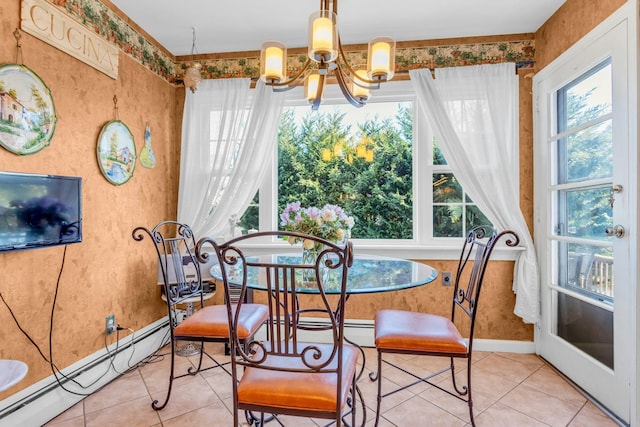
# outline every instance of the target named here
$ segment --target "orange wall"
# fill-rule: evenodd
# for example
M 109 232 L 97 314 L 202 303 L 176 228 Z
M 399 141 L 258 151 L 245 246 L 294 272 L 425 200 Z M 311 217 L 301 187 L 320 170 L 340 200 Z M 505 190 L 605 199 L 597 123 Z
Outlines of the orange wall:
M 50 146 L 31 156 L 18 156 L 0 147 L 0 170 L 80 176 L 83 180 L 83 243 L 68 246 L 59 285 L 53 327 L 53 360 L 61 369 L 104 347 L 105 316 L 113 312 L 119 325 L 137 330 L 167 314 L 155 284 L 155 262 L 149 242 L 137 243 L 131 239 L 131 230 L 137 225 L 150 225 L 176 215 L 179 168 L 179 123 L 182 111 L 183 89 L 177 89 L 121 52 L 118 80 L 114 80 L 57 49 L 23 32 L 22 37 L 23 63 L 33 70 L 50 88 L 59 119 Z M 49 248 L 0 254 L 0 291 L 20 323 L 47 356 L 50 315 L 56 288 L 56 281 L 63 262 L 64 247 Z M 102 176 L 96 157 L 97 138 L 103 125 L 114 118 L 114 95 L 118 97 L 119 117 L 132 131 L 139 154 L 144 144 L 143 134 L 146 121 L 151 125 L 153 147 L 158 165 L 151 170 L 137 164 L 132 178 L 125 185 L 113 186 Z M 52 374 L 50 367 L 18 329 L 5 305 L 0 303 L 0 358 L 22 360 L 29 365 L 26 379 L 0 395 L 1 399 Z M 16 56 L 16 43 L 12 32 L 19 27 L 20 0 L 2 0 L 0 6 L 0 63 L 14 63 Z
M 567 0 L 563 5 L 535 34 L 536 45 L 535 60 L 536 71 L 542 69 L 570 47 L 620 7 L 628 0 Z

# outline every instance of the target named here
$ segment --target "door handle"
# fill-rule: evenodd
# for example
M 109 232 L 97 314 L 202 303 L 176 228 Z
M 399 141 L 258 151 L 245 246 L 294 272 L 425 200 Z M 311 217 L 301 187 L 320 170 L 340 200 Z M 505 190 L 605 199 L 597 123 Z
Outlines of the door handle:
M 622 238 L 625 234 L 625 230 L 623 226 L 621 225 L 616 225 L 612 227 L 607 227 L 605 230 L 605 234 L 608 236 L 614 236 L 618 238 Z

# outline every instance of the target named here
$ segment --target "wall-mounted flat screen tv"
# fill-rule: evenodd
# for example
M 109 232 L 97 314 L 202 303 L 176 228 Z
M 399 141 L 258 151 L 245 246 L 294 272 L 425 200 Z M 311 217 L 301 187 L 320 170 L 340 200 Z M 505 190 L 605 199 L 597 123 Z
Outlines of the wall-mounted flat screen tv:
M 0 171 L 0 251 L 9 251 L 75 243 L 82 242 L 82 179 L 78 177 L 4 172 Z

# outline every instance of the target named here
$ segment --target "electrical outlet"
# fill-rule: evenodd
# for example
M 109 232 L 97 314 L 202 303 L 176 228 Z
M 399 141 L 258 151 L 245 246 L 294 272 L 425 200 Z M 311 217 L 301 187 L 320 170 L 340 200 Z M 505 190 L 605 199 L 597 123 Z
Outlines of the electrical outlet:
M 116 331 L 115 315 L 114 314 L 110 314 L 106 316 L 106 323 L 105 332 L 107 335 L 112 333 Z
M 450 272 L 443 272 L 442 275 L 442 285 L 445 286 L 451 286 L 452 281 L 451 274 Z

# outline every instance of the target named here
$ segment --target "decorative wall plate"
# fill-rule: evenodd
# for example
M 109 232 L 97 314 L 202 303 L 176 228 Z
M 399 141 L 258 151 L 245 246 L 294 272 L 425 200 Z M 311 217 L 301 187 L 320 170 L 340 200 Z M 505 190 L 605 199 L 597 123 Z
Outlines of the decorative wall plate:
M 49 145 L 54 132 L 57 119 L 54 105 L 50 90 L 37 74 L 23 64 L 5 64 L 0 66 L 0 145 L 13 153 L 21 155 L 28 155 L 36 153 Z
M 120 185 L 126 183 L 133 175 L 136 162 L 136 148 L 133 135 L 127 126 L 121 120 L 113 120 L 104 125 L 98 138 L 97 151 L 98 162 L 103 174 L 108 181 L 115 185 Z

